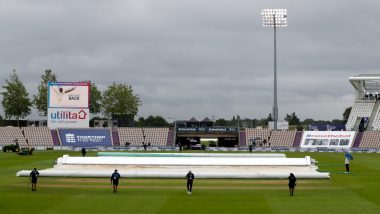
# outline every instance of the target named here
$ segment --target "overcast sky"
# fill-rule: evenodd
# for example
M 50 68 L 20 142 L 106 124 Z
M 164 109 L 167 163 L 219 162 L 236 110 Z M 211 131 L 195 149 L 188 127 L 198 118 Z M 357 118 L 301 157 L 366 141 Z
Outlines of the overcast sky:
M 0 0 L 0 86 L 4 84 L 14 68 L 32 96 L 36 93 L 38 84 L 45 69 L 52 69 L 60 81 L 74 81 L 91 80 L 102 90 L 113 82 L 130 84 L 143 102 L 139 110 L 139 116 L 160 115 L 166 118 L 189 119 L 193 116 L 200 120 L 205 117 L 230 119 L 234 115 L 239 115 L 243 118 L 264 118 L 272 111 L 273 101 L 273 29 L 262 27 L 261 10 L 267 8 L 286 8 L 288 12 L 288 27 L 277 30 L 278 72 L 278 103 L 280 121 L 288 113 L 295 112 L 302 119 L 341 119 L 344 109 L 354 103 L 354 90 L 348 80 L 349 76 L 379 73 L 380 61 L 380 30 L 378 26 L 380 1 L 368 0 L 356 0 L 334 1 L 329 0 L 309 1 L 268 0 L 264 1 L 244 0 L 136 0 L 132 1 L 122 0 L 80 0 L 32 0 Z

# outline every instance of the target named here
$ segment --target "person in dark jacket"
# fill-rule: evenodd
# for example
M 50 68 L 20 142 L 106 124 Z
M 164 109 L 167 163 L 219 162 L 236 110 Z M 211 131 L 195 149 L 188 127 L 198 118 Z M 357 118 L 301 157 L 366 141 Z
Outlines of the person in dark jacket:
M 86 153 L 86 149 L 84 148 L 82 148 L 81 152 L 83 157 L 85 157 L 87 152 Z
M 116 168 L 114 172 L 111 176 L 111 183 L 113 186 L 113 192 L 115 193 L 117 192 L 120 176 L 120 174 L 119 174 L 117 169 Z
M 39 173 L 35 167 L 34 170 L 30 173 L 29 180 L 31 180 L 32 187 L 32 191 L 36 191 L 37 177 L 38 179 Z
M 293 196 L 294 189 L 296 185 L 296 178 L 293 173 L 290 173 L 289 178 L 288 176 L 289 184 L 288 182 L 289 190 L 289 195 L 292 196 Z
M 191 195 L 192 193 L 192 189 L 194 177 L 194 175 L 189 169 L 189 171 L 186 176 L 187 180 L 187 188 L 188 192 L 187 193 Z

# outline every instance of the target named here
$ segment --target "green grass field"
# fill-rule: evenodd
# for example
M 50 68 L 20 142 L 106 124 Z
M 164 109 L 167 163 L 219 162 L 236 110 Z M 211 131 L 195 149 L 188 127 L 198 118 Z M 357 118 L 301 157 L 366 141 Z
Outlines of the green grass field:
M 380 213 L 380 154 L 354 154 L 354 159 L 351 163 L 352 174 L 344 174 L 344 157 L 342 153 L 287 153 L 287 157 L 301 157 L 309 155 L 319 161 L 321 171 L 333 171 L 331 180 L 298 179 L 294 197 L 288 196 L 287 180 L 279 179 L 195 179 L 192 196 L 186 194 L 186 179 L 134 179 L 122 178 L 118 193 L 114 194 L 108 178 L 75 178 L 39 177 L 37 192 L 31 192 L 27 177 L 16 177 L 16 172 L 23 169 L 31 169 L 35 167 L 42 169 L 52 167 L 56 158 L 66 154 L 73 156 L 79 156 L 79 152 L 45 151 L 37 151 L 31 156 L 19 156 L 13 153 L 0 153 L 0 213 L 143 213 L 234 213 L 238 214 L 249 213 Z M 89 152 L 88 155 L 95 157 L 95 153 Z M 336 167 L 332 164 L 341 164 Z

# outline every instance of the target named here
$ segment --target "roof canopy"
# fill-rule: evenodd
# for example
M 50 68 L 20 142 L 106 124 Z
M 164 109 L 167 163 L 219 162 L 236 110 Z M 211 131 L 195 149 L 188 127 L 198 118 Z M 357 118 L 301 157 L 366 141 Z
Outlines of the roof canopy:
M 353 77 L 349 77 L 349 80 L 355 89 L 355 90 L 374 91 L 380 91 L 380 74 L 360 74 L 360 75 Z

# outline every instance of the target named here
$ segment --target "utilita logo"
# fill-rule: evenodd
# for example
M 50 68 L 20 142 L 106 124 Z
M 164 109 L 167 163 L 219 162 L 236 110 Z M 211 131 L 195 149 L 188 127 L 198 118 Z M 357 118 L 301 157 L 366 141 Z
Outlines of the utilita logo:
M 65 119 L 67 120 L 86 119 L 87 115 L 87 113 L 83 110 L 81 110 L 78 112 L 71 110 L 63 110 L 59 111 L 56 111 L 51 113 L 50 115 L 51 119 Z

